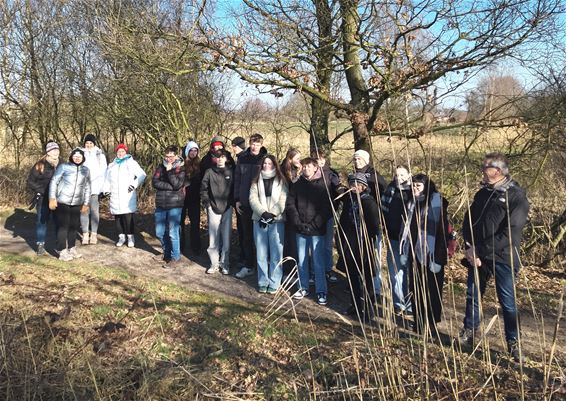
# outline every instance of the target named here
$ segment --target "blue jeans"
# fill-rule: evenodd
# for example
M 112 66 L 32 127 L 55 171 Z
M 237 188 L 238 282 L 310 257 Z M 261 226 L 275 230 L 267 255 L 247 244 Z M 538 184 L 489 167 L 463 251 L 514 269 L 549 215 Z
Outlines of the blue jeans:
M 50 216 L 53 216 L 54 221 L 57 229 L 57 220 L 54 213 L 49 209 L 48 204 L 48 200 L 47 195 L 41 198 L 41 202 L 36 205 L 36 214 L 37 212 L 36 221 L 36 244 L 45 244 L 47 230 L 47 226 L 49 221 Z
M 376 249 L 375 256 L 376 254 L 375 275 L 373 281 L 376 296 L 381 296 L 382 279 L 381 268 L 381 261 L 382 241 L 383 237 L 382 234 L 378 234 L 375 243 L 375 251 Z
M 327 222 L 326 227 L 326 233 L 324 237 L 324 264 L 326 272 L 330 272 L 333 267 L 333 251 L 334 229 L 334 219 L 330 218 Z
M 180 227 L 182 208 L 176 208 L 168 209 L 156 208 L 155 213 L 155 217 L 156 235 L 161 243 L 165 259 L 170 259 L 176 261 L 180 259 Z M 168 227 L 168 236 L 164 235 Z
M 326 271 L 324 264 L 324 236 L 307 236 L 297 233 L 296 236 L 297 251 L 298 257 L 299 283 L 299 289 L 309 290 L 309 253 L 311 254 L 312 267 L 314 271 L 315 283 L 315 292 L 327 294 Z
M 464 328 L 476 330 L 480 324 L 480 315 L 478 295 L 478 288 L 476 284 L 475 272 L 477 272 L 477 281 L 479 284 L 479 294 L 483 297 L 488 282 L 493 274 L 495 277 L 495 286 L 498 299 L 503 311 L 503 315 L 505 335 L 507 342 L 518 339 L 519 334 L 518 319 L 518 312 L 515 300 L 515 279 L 518 269 L 513 271 L 509 265 L 497 262 L 488 266 L 483 260 L 481 268 L 468 267 L 467 291 L 466 302 L 466 312 L 464 320 Z
M 399 240 L 390 240 L 389 249 L 387 255 L 387 261 L 390 283 L 395 311 L 410 311 L 411 309 L 410 301 L 408 298 L 408 267 L 409 259 L 407 255 L 402 255 L 399 246 Z
M 278 289 L 282 280 L 283 268 L 281 261 L 283 252 L 283 248 L 285 229 L 283 222 L 276 222 L 268 225 L 264 228 L 260 227 L 259 222 L 254 220 L 253 225 L 254 238 L 256 250 L 258 278 L 258 287 L 268 287 L 272 289 Z

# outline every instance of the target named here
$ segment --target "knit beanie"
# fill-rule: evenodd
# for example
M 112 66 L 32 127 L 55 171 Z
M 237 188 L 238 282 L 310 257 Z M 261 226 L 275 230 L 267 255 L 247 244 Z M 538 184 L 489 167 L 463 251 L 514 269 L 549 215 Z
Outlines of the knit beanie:
M 368 182 L 366 177 L 365 174 L 361 173 L 353 173 L 348 176 L 348 184 L 354 184 L 352 183 L 362 184 L 367 187 L 368 187 Z
M 95 146 L 97 145 L 96 138 L 93 134 L 86 134 L 83 140 L 83 145 L 85 145 L 87 141 L 88 141 L 92 142 Z
M 57 149 L 59 149 L 59 145 L 56 142 L 52 141 L 48 141 L 45 148 L 46 153 L 48 153 L 52 150 Z
M 242 137 L 238 136 L 234 138 L 233 138 L 231 142 L 232 146 L 237 146 L 243 149 L 245 148 L 245 143 L 246 145 L 245 139 Z
M 198 150 L 200 149 L 198 145 L 195 141 L 189 140 L 185 146 L 184 153 L 185 158 L 187 158 L 190 150 L 195 148 Z
M 122 143 L 121 143 L 116 146 L 115 151 L 116 152 L 120 149 L 124 149 L 127 153 L 128 151 L 128 149 L 126 145 Z
M 370 158 L 370 156 L 368 152 L 360 149 L 361 150 L 357 150 L 354 154 L 353 157 L 358 157 L 365 161 L 366 164 L 369 164 Z

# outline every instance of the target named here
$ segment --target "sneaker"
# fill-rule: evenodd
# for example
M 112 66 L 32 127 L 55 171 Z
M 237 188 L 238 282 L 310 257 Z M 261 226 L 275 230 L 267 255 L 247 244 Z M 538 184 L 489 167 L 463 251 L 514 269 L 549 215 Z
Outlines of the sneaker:
M 135 246 L 134 239 L 134 235 L 129 234 L 127 237 L 127 245 L 129 248 L 133 248 Z
M 258 291 L 260 293 L 267 293 L 268 289 L 268 287 L 266 286 L 259 286 Z
M 219 270 L 218 267 L 214 266 L 210 266 L 206 271 L 207 274 L 213 274 L 217 272 Z
M 309 294 L 307 290 L 303 289 L 299 289 L 294 293 L 292 297 L 297 300 L 303 299 L 305 297 Z
M 309 277 L 309 284 L 310 286 L 315 285 L 315 281 L 314 277 Z
M 474 340 L 476 336 L 475 330 L 467 328 L 463 328 L 460 332 L 458 338 L 460 344 L 463 345 L 469 346 L 473 346 Z
M 73 247 L 68 250 L 69 253 L 72 257 L 74 259 L 82 258 L 82 254 L 78 253 L 78 250 L 77 252 L 76 247 Z
M 120 247 L 124 245 L 126 241 L 126 237 L 125 234 L 119 234 L 119 238 L 116 244 L 117 247 Z
M 511 357 L 515 362 L 520 363 L 524 363 L 525 361 L 524 357 L 522 354 L 518 344 L 517 340 L 510 340 L 508 343 L 508 351 Z
M 89 243 L 95 245 L 93 244 L 97 244 L 98 240 L 97 242 L 97 233 L 91 233 L 90 236 Z
M 273 287 L 268 287 L 267 290 L 267 294 L 273 295 L 277 293 L 278 289 L 272 288 Z
M 225 266 L 222 266 L 220 270 L 221 274 L 225 275 L 229 275 L 229 268 Z
M 87 232 L 88 233 L 83 233 L 82 236 L 82 240 L 81 244 L 84 245 L 88 245 L 89 243 L 89 233 Z
M 320 305 L 326 305 L 327 303 L 327 295 L 324 293 L 318 293 L 317 296 L 317 303 Z
M 242 279 L 246 277 L 250 276 L 254 274 L 254 270 L 245 266 L 241 268 L 241 269 L 237 274 L 236 272 L 235 277 Z
M 328 272 L 326 276 L 328 281 L 328 282 L 333 284 L 338 282 L 339 280 L 339 279 L 335 272 L 331 271 L 329 272 Z
M 45 248 L 44 243 L 38 243 L 37 245 L 37 249 L 36 254 L 39 256 L 45 255 L 46 253 L 46 252 Z
M 162 268 L 167 269 L 174 269 L 180 266 L 180 260 L 171 260 L 162 265 Z
M 64 249 L 59 252 L 59 258 L 57 258 L 61 261 L 65 261 L 65 262 L 73 260 L 73 258 L 67 249 Z

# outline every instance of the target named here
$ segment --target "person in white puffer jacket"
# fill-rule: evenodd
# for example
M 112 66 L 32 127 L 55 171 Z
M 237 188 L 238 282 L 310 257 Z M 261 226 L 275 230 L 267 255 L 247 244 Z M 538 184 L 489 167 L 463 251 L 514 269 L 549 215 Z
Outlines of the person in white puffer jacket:
M 108 166 L 103 187 L 103 192 L 105 196 L 110 196 L 110 212 L 114 215 L 118 234 L 118 240 L 115 246 L 122 247 L 126 242 L 126 237 L 128 247 L 134 247 L 134 214 L 137 210 L 137 198 L 136 191 L 143 183 L 146 177 L 146 173 L 144 171 L 128 152 L 128 150 L 125 144 L 119 144 L 116 148 L 116 157 L 112 163 Z
M 91 184 L 91 194 L 88 213 L 81 213 L 80 219 L 82 235 L 82 245 L 97 244 L 97 234 L 99 222 L 99 197 L 102 192 L 107 166 L 107 161 L 103 151 L 96 145 L 96 137 L 92 134 L 88 134 L 84 137 L 82 149 L 85 155 L 85 161 L 84 165 L 89 168 Z

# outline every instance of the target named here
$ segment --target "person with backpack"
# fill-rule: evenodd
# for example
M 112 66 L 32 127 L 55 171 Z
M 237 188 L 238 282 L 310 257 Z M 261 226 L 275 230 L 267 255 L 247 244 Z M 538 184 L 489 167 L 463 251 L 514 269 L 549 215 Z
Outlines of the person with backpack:
M 90 196 L 88 213 L 81 213 L 80 219 L 82 235 L 82 245 L 97 244 L 98 240 L 97 235 L 99 223 L 99 199 L 102 193 L 102 189 L 107 167 L 107 161 L 103 151 L 97 145 L 96 137 L 92 134 L 86 134 L 83 140 L 83 150 L 85 157 L 84 165 L 89 169 L 91 184 L 91 196 Z
M 91 192 L 89 169 L 84 165 L 85 160 L 84 153 L 80 148 L 76 148 L 71 152 L 68 162 L 59 164 L 51 180 L 49 187 L 49 209 L 56 212 L 58 225 L 57 230 L 57 250 L 59 254 L 59 260 L 68 261 L 82 257 L 77 251 L 75 246 L 76 242 L 77 232 L 80 226 L 80 213 L 87 213 L 88 211 Z
M 60 152 L 58 144 L 50 139 L 45 146 L 45 153 L 34 165 L 30 171 L 27 180 L 27 188 L 33 195 L 30 206 L 30 210 L 36 207 L 36 245 L 37 247 L 36 252 L 38 256 L 46 254 L 45 247 L 48 219 L 53 215 L 48 205 L 48 194 L 50 182 L 60 162 L 59 156 Z

